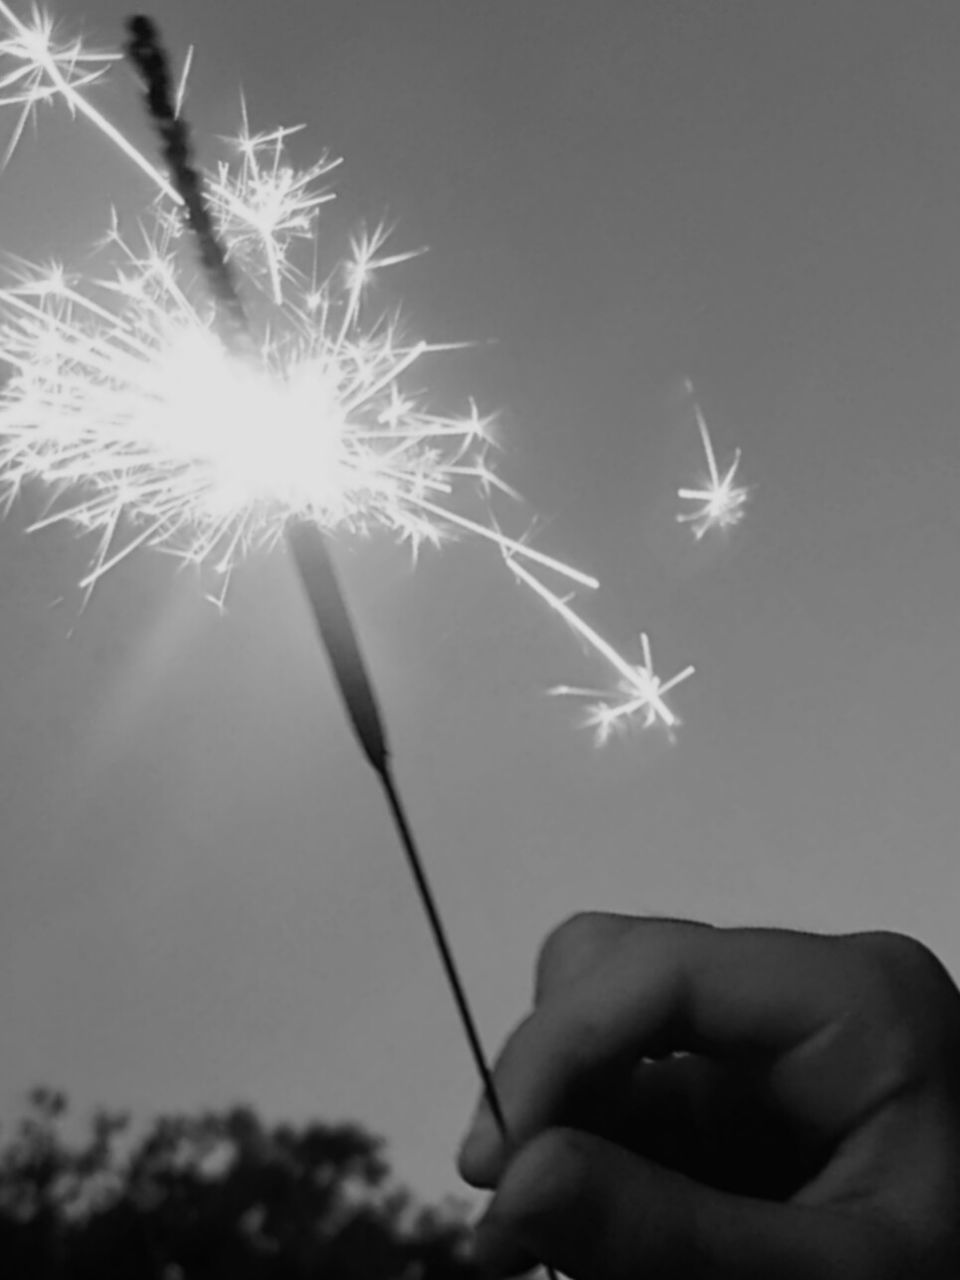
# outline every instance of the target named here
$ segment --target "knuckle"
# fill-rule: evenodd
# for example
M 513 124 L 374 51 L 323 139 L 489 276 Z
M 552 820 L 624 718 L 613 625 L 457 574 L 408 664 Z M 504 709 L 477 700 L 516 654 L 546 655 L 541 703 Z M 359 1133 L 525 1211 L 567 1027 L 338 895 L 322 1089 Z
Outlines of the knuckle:
M 568 1127 L 558 1127 L 546 1131 L 540 1138 L 540 1158 L 547 1166 L 572 1170 L 579 1169 L 590 1149 L 590 1140 L 586 1134 L 574 1128 Z
M 850 935 L 867 963 L 867 981 L 870 1008 L 885 1023 L 888 1052 L 899 1060 L 905 1070 L 925 1070 L 945 1054 L 957 1060 L 960 1055 L 960 992 L 942 962 L 926 944 L 907 934 L 884 930 Z
M 540 948 L 535 966 L 534 1003 L 538 1004 L 554 991 L 576 981 L 594 966 L 603 961 L 628 939 L 636 938 L 641 931 L 657 931 L 665 940 L 689 929 L 713 929 L 707 922 L 663 916 L 633 916 L 625 914 L 599 911 L 580 911 L 571 915 L 548 933 Z
M 902 1011 L 891 1012 L 873 1025 L 873 1034 L 865 1042 L 873 1045 L 873 1063 L 865 1064 L 863 1081 L 873 1079 L 876 1101 L 893 1099 L 925 1077 L 931 1067 L 928 1047 L 916 1024 L 904 1016 Z
M 624 927 L 624 918 L 601 912 L 585 911 L 573 914 L 549 932 L 540 948 L 536 964 L 535 979 L 535 992 L 537 1001 L 553 987 L 573 979 L 605 951 L 613 936 L 620 936 Z
M 914 971 L 927 970 L 941 964 L 928 946 L 911 935 L 892 930 L 876 930 L 850 935 L 878 959 L 881 965 L 886 967 Z
M 569 1128 L 551 1128 L 537 1135 L 518 1155 L 511 1169 L 511 1174 L 521 1182 L 526 1192 L 517 1208 L 521 1214 L 531 1217 L 577 1201 L 580 1195 L 590 1154 L 589 1139 L 577 1130 Z
M 957 1006 L 960 995 L 952 978 L 939 958 L 926 944 L 911 936 L 893 931 L 875 931 L 867 933 L 851 935 L 868 959 L 876 979 L 889 993 L 890 998 L 912 1010 L 932 1002 L 939 1005 L 943 1002 Z

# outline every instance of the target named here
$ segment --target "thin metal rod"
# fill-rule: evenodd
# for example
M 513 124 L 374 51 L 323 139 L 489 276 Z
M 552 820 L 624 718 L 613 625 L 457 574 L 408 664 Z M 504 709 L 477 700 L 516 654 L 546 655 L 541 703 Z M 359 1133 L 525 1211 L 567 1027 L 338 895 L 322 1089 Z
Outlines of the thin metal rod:
M 510 1142 L 509 1129 L 447 934 L 391 768 L 391 759 L 384 722 L 373 685 L 325 537 L 316 527 L 305 521 L 291 521 L 287 531 L 287 540 L 357 742 L 381 783 L 456 1006 L 490 1111 L 505 1144 Z M 544 1267 L 550 1280 L 558 1280 L 556 1272 L 548 1266 Z
M 504 1141 L 509 1142 L 509 1133 L 504 1114 L 458 969 L 437 905 L 389 765 L 387 760 L 377 773 L 384 789 L 409 867 L 421 899 L 482 1085 L 487 1102 Z
M 481 1082 L 486 1100 L 505 1146 L 510 1142 L 509 1130 L 490 1067 L 487 1061 L 455 959 L 423 865 L 390 767 L 388 755 L 380 766 L 375 768 L 386 795 L 398 834 L 423 905 Z M 551 1265 L 543 1263 L 549 1280 L 559 1280 L 558 1274 Z
M 455 959 L 392 772 L 384 719 L 324 534 L 308 521 L 291 521 L 287 530 L 287 539 L 349 719 L 361 749 L 383 786 L 398 834 L 425 911 L 490 1108 L 505 1141 L 508 1137 L 504 1116 Z

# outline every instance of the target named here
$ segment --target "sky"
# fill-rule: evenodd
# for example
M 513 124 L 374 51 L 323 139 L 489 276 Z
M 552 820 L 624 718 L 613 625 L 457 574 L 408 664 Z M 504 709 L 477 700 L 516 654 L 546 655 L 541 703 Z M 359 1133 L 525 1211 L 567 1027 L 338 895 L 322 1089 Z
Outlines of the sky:
M 325 147 L 346 157 L 320 231 L 338 253 L 359 221 L 396 223 L 395 245 L 431 251 L 394 271 L 384 293 L 426 337 L 474 344 L 424 365 L 435 403 L 456 412 L 471 397 L 499 417 L 500 472 L 524 495 L 513 528 L 539 517 L 538 545 L 601 579 L 576 605 L 615 644 L 637 658 L 645 629 L 660 673 L 697 666 L 671 700 L 683 722 L 675 737 L 640 729 L 597 750 L 572 701 L 543 696 L 552 685 L 602 683 L 608 672 L 478 541 L 425 550 L 417 565 L 386 536 L 340 540 L 334 550 L 388 721 L 396 771 L 490 1053 L 529 1009 L 535 956 L 547 932 L 578 909 L 835 932 L 890 928 L 918 936 L 959 976 L 957 836 L 960 829 L 960 431 L 960 85 L 960 9 L 953 0 L 645 0 L 323 0 L 164 0 L 152 9 L 177 57 L 197 46 L 188 105 L 202 157 L 222 155 L 220 137 L 237 129 L 241 87 L 255 127 L 304 123 L 292 153 L 304 165 Z M 350 733 L 284 550 L 256 555 L 237 573 L 223 615 L 205 601 L 195 576 L 155 551 L 135 555 L 106 577 L 84 612 L 76 585 L 93 551 L 63 528 L 25 533 L 37 505 L 25 496 L 0 526 L 0 1121 L 12 1117 L 35 1082 L 64 1087 L 79 1109 L 128 1106 L 136 1115 L 248 1101 L 275 1119 L 355 1118 L 386 1138 L 397 1175 L 425 1196 L 471 1195 L 453 1165 L 479 1086 L 380 792 Z M 82 263 L 114 203 L 135 215 L 153 193 L 97 133 L 48 109 L 0 178 L 0 248 L 30 258 Z M 751 498 L 740 527 L 698 543 L 676 519 L 677 493 L 703 466 L 686 378 L 693 381 L 722 463 L 739 446 Z M 99 44 L 119 44 L 127 8 L 117 0 L 59 1 L 52 9 Z M 131 75 L 121 70 L 96 102 L 149 148 Z

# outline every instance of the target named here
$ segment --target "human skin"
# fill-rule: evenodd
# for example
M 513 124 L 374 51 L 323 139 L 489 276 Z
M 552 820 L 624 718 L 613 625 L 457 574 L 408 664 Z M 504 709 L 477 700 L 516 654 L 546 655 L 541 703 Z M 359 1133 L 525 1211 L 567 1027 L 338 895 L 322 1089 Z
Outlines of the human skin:
M 505 1146 L 483 1098 L 458 1158 L 459 1172 L 471 1186 L 495 1191 L 475 1236 L 475 1261 L 491 1275 L 516 1275 L 544 1261 L 576 1280 L 678 1280 L 955 1280 L 960 1274 L 960 992 L 933 951 L 909 936 L 891 932 L 822 935 L 770 928 L 719 928 L 693 921 L 584 912 L 549 934 L 537 963 L 533 1009 L 509 1036 L 493 1071 L 511 1139 Z

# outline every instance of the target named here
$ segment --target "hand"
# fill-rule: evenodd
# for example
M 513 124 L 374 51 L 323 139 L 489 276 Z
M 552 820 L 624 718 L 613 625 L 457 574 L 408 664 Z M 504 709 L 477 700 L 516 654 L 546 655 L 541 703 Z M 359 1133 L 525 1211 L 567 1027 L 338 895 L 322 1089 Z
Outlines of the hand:
M 511 1137 L 506 1150 L 483 1099 L 457 1162 L 462 1177 L 474 1187 L 497 1189 L 476 1234 L 476 1261 L 492 1274 L 514 1275 L 545 1261 L 577 1280 L 702 1280 L 950 1280 L 960 1275 L 960 993 L 943 966 L 923 944 L 901 934 L 880 932 L 827 936 L 765 928 L 718 928 L 694 922 L 589 913 L 573 917 L 548 937 L 538 962 L 533 1010 L 508 1039 L 493 1073 Z

